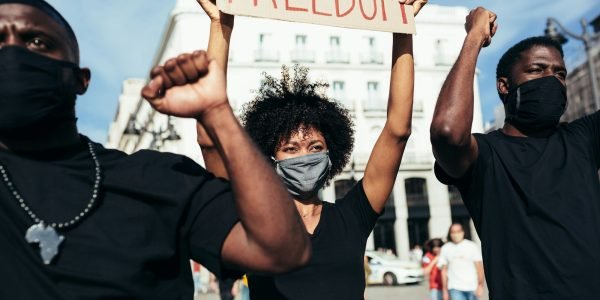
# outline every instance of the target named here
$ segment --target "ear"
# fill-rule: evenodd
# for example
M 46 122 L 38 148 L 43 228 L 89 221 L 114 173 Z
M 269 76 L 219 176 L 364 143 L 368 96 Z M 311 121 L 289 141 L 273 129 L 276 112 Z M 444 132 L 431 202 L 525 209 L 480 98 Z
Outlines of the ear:
M 497 83 L 497 89 L 498 93 L 503 100 L 509 92 L 510 86 L 508 78 L 504 77 L 498 77 L 497 80 L 496 85 Z
M 90 69 L 86 68 L 81 68 L 75 75 L 77 82 L 77 94 L 79 95 L 83 95 L 87 91 L 91 78 L 91 73 Z

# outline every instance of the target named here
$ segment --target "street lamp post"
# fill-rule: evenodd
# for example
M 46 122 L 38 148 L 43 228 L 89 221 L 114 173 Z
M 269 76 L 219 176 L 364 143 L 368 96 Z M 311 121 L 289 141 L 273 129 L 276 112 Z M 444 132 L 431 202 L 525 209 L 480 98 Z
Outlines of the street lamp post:
M 583 42 L 586 52 L 590 78 L 591 82 L 592 94 L 595 102 L 596 110 L 600 110 L 600 99 L 598 87 L 598 80 L 595 65 L 595 61 L 591 47 L 594 40 L 598 38 L 597 34 L 590 34 L 588 31 L 588 24 L 584 17 L 581 21 L 583 31 L 581 35 L 574 34 L 568 30 L 557 20 L 553 18 L 548 18 L 547 22 L 547 26 L 545 30 L 545 35 L 562 44 L 565 44 L 568 40 L 563 34 L 563 33 L 570 37 Z M 560 29 L 561 33 L 558 29 Z

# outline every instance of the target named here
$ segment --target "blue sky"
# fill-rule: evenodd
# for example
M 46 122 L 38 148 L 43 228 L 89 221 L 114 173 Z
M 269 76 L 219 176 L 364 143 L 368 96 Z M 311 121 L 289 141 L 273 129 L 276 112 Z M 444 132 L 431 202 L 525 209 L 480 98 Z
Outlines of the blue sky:
M 105 142 L 109 125 L 114 116 L 123 80 L 133 77 L 146 77 L 166 26 L 170 12 L 176 0 L 46 0 L 59 10 L 71 24 L 78 37 L 81 49 L 82 65 L 92 69 L 92 82 L 87 94 L 79 98 L 77 110 L 81 132 L 100 142 Z M 493 119 L 492 108 L 499 103 L 495 89 L 495 69 L 498 59 L 507 48 L 525 37 L 543 34 L 547 17 L 556 17 L 573 32 L 581 33 L 579 21 L 583 16 L 590 20 L 600 14 L 600 1 L 592 0 L 428 0 L 432 4 L 470 7 L 483 6 L 499 14 L 499 30 L 491 46 L 483 50 L 478 63 L 484 120 Z M 572 64 L 581 60 L 583 48 L 579 42 L 571 41 L 565 47 L 567 55 L 567 62 Z

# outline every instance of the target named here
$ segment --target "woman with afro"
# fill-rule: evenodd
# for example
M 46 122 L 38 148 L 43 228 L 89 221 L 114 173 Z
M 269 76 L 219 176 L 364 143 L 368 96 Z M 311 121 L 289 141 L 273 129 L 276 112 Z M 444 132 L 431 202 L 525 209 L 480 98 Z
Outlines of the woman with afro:
M 414 84 L 414 64 L 412 52 L 412 35 L 393 34 L 391 80 L 386 123 L 376 143 L 366 166 L 364 177 L 343 197 L 333 204 L 321 201 L 318 196 L 318 191 L 340 173 L 348 162 L 353 146 L 353 125 L 349 112 L 334 101 L 323 95 L 325 84 L 308 82 L 308 69 L 295 67 L 292 72 L 283 66 L 281 80 L 267 75 L 255 99 L 245 106 L 241 119 L 247 131 L 267 159 L 270 159 L 292 196 L 312 242 L 312 257 L 306 266 L 287 274 L 248 274 L 251 299 L 266 300 L 291 299 L 364 299 L 365 284 L 363 259 L 367 240 L 377 221 L 393 188 L 407 141 L 410 135 Z M 208 49 L 208 56 L 226 69 L 229 52 L 229 43 L 233 26 L 233 16 L 221 13 L 211 0 L 197 0 L 211 19 L 211 27 Z M 201 146 L 207 169 L 217 176 L 228 178 L 227 173 L 210 138 L 200 125 L 198 131 L 198 141 Z M 427 0 L 404 0 L 405 4 L 413 5 L 415 14 L 426 4 Z M 274 234 L 273 239 L 281 238 Z

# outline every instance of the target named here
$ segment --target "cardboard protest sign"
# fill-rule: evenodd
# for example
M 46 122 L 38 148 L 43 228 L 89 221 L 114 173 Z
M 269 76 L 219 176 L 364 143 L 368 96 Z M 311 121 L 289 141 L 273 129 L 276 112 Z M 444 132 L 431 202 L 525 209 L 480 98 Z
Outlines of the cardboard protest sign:
M 229 14 L 258 17 L 297 22 L 379 31 L 407 33 L 414 34 L 415 30 L 413 11 L 412 6 L 402 4 L 395 0 L 217 0 L 217 4 L 220 10 Z

